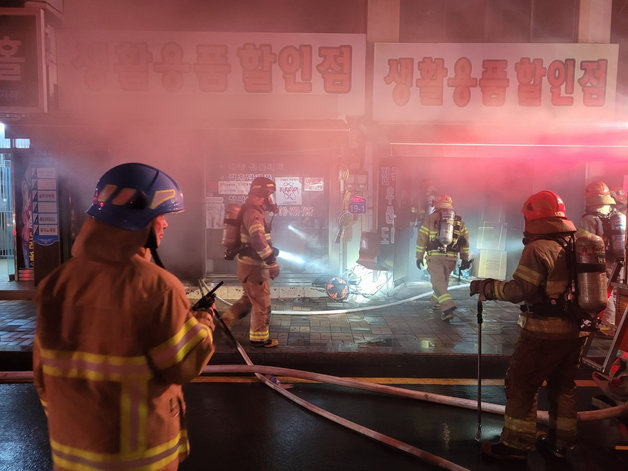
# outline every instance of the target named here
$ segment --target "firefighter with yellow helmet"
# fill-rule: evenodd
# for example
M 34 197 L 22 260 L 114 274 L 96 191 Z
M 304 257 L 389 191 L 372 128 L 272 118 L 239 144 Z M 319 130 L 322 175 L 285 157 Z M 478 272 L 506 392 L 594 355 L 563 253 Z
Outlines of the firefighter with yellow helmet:
M 504 281 L 489 279 L 471 281 L 470 295 L 480 294 L 480 299 L 508 301 L 514 303 L 523 303 L 518 321 L 520 332 L 505 379 L 506 405 L 503 427 L 499 442 L 483 442 L 481 448 L 484 454 L 496 459 L 525 460 L 528 453 L 536 446 L 556 457 L 564 458 L 576 439 L 577 423 L 576 386 L 574 380 L 584 339 L 579 318 L 581 304 L 592 313 L 605 304 L 604 249 L 600 238 L 583 233 L 582 242 L 591 244 L 581 250 L 582 254 L 596 254 L 595 259 L 581 262 L 586 271 L 576 269 L 579 249 L 575 225 L 567 217 L 564 203 L 558 195 L 550 191 L 541 191 L 529 197 L 523 206 L 524 224 L 524 248 L 512 280 Z M 537 436 L 537 394 L 546 380 L 550 406 L 548 433 Z M 598 287 L 594 293 L 578 292 L 578 308 L 574 303 L 574 279 L 580 280 L 580 290 L 588 286 Z
M 579 228 L 601 237 L 604 241 L 606 250 L 607 276 L 611 279 L 617 262 L 623 262 L 625 239 L 626 215 L 616 209 L 617 202 L 611 194 L 610 189 L 604 181 L 594 181 L 585 187 L 585 213 L 581 220 Z M 614 325 L 616 320 L 615 297 L 610 295 L 606 309 L 601 315 L 602 325 L 602 331 L 608 331 L 608 325 Z M 619 277 L 614 281 L 620 281 Z
M 416 261 L 418 269 L 423 269 L 423 265 L 427 262 L 427 269 L 430 276 L 433 292 L 431 299 L 432 306 L 441 311 L 441 319 L 445 321 L 452 319 L 456 306 L 448 289 L 450 276 L 456 266 L 459 256 L 461 260 L 461 269 L 469 269 L 471 262 L 469 255 L 469 235 L 465 224 L 461 217 L 455 213 L 451 196 L 447 194 L 442 194 L 434 199 L 434 211 L 425 218 L 418 232 L 416 247 Z
M 224 314 L 222 318 L 228 326 L 251 312 L 249 335 L 249 341 L 253 346 L 270 348 L 278 345 L 278 339 L 271 339 L 269 330 L 271 310 L 270 281 L 279 275 L 280 270 L 276 257 L 279 251 L 273 248 L 271 238 L 271 223 L 266 218 L 266 212 L 277 213 L 277 207 L 272 199 L 276 189 L 275 183 L 267 177 L 256 177 L 251 184 L 248 196 L 239 213 L 241 247 L 236 258 L 237 262 L 237 275 L 243 289 L 242 295 Z

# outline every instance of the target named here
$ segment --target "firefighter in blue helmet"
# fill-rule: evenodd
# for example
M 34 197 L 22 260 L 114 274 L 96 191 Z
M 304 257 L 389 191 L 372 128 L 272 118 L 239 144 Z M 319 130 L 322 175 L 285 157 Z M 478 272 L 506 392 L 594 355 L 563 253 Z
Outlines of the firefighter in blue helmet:
M 237 275 L 243 290 L 242 296 L 223 314 L 222 318 L 228 326 L 251 312 L 249 335 L 249 341 L 253 346 L 270 348 L 278 345 L 278 339 L 271 339 L 269 331 L 271 312 L 270 281 L 276 278 L 280 272 L 276 257 L 279 251 L 272 247 L 271 234 L 271 224 L 266 218 L 266 212 L 277 213 L 277 207 L 271 198 L 276 189 L 275 182 L 265 177 L 257 177 L 252 181 L 248 196 L 240 211 L 240 237 L 242 246 L 237 256 Z
M 189 451 L 185 420 L 185 404 L 181 385 L 195 378 L 202 370 L 214 352 L 212 315 L 203 311 L 191 311 L 184 287 L 176 277 L 139 254 L 142 247 L 156 248 L 153 221 L 165 214 L 183 211 L 183 194 L 174 180 L 156 168 L 141 163 L 128 163 L 114 167 L 104 174 L 98 182 L 89 214 L 72 247 L 72 258 L 57 268 L 39 283 L 34 301 L 37 306 L 36 335 L 33 348 L 34 383 L 46 412 L 54 469 L 131 469 L 176 470 Z

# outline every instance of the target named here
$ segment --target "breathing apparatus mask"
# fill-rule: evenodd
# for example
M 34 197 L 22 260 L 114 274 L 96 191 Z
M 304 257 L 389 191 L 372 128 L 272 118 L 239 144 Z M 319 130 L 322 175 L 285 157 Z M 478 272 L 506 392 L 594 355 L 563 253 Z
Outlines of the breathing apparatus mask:
M 278 213 L 279 209 L 274 200 L 274 196 L 273 194 L 269 194 L 265 199 L 263 205 L 264 210 L 271 213 L 276 214 Z

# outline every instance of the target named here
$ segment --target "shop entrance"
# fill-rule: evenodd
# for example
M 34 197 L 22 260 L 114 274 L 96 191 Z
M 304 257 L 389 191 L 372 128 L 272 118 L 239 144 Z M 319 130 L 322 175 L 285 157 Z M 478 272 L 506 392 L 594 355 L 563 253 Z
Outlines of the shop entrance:
M 0 281 L 9 281 L 15 279 L 15 248 L 13 213 L 13 191 L 12 186 L 11 153 L 0 153 Z
M 280 210 L 272 219 L 272 243 L 280 250 L 279 257 L 282 279 L 311 279 L 321 274 L 329 273 L 329 231 L 330 177 L 329 170 L 322 156 L 307 157 L 249 159 L 245 156 L 232 156 L 216 159 L 223 163 L 210 165 L 205 175 L 206 253 L 205 272 L 207 276 L 216 275 L 235 275 L 236 261 L 225 259 L 221 240 L 225 211 L 229 204 L 241 205 L 246 198 L 251 182 L 255 177 L 262 176 L 272 179 L 278 188 L 274 198 Z

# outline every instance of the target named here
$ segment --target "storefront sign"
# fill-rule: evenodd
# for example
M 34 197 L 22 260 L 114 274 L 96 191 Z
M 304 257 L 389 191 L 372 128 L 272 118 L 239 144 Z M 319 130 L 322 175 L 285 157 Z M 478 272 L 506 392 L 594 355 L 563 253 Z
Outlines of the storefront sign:
M 36 168 L 33 169 L 32 190 L 32 221 L 33 241 L 39 245 L 47 246 L 59 241 L 58 222 L 57 191 L 56 168 Z
M 0 112 L 15 113 L 46 112 L 46 102 L 43 52 L 43 11 L 39 9 L 17 8 L 0 8 Z
M 384 121 L 472 122 L 509 120 L 514 124 L 544 120 L 587 121 L 614 118 L 618 54 L 618 44 L 514 44 L 438 44 L 380 43 L 375 45 L 374 84 L 374 119 Z
M 352 195 L 349 201 L 348 209 L 350 213 L 355 214 L 366 214 L 366 199 L 362 197 L 356 195 Z
M 393 166 L 383 165 L 380 166 L 379 185 L 379 213 L 378 211 L 379 221 L 378 225 L 380 234 L 381 245 L 390 245 L 395 244 L 395 221 L 396 215 L 395 206 L 398 168 Z
M 165 31 L 88 31 L 64 30 L 59 32 L 60 77 L 69 92 L 63 96 L 62 107 L 82 114 L 90 111 L 113 116 L 124 114 L 153 115 L 160 112 L 163 118 L 178 116 L 202 119 L 256 118 L 277 119 L 300 118 L 337 119 L 338 115 L 360 115 L 364 113 L 365 67 L 365 35 L 346 34 L 224 33 Z

